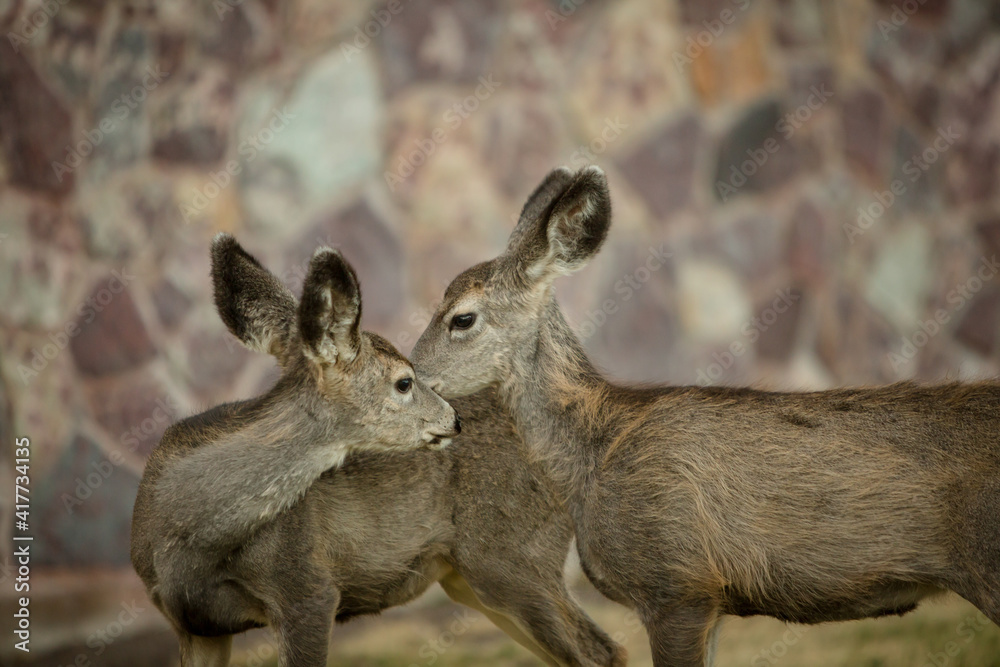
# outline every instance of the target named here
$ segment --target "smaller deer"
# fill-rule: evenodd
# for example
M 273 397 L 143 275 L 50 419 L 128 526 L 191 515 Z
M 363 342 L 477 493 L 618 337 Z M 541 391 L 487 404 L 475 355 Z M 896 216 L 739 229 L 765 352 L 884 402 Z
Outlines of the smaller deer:
M 489 392 L 456 402 L 467 417 L 460 443 L 445 447 L 462 430 L 454 409 L 415 377 L 410 363 L 380 336 L 360 330 L 361 298 L 355 273 L 337 251 L 321 248 L 314 254 L 304 285 L 301 303 L 230 236 L 222 234 L 212 244 L 212 270 L 216 305 L 225 324 L 247 347 L 275 355 L 284 373 L 272 389 L 258 398 L 219 406 L 171 426 L 148 460 L 134 509 L 131 558 L 153 601 L 178 633 L 184 667 L 227 666 L 233 634 L 269 625 L 277 634 L 282 667 L 325 666 L 332 623 L 411 601 L 437 580 L 453 599 L 481 611 L 512 637 L 551 665 L 623 666 L 626 655 L 581 610 L 566 591 L 562 570 L 573 536 L 568 517 L 520 457 L 512 424 Z
M 813 623 L 906 613 L 926 597 L 950 588 L 1000 625 L 1000 384 L 992 382 L 924 387 L 905 383 L 882 387 L 806 393 L 782 393 L 711 387 L 629 387 L 606 381 L 590 362 L 554 299 L 553 280 L 580 269 L 598 252 L 608 232 L 611 210 L 606 178 L 596 166 L 574 173 L 564 168 L 551 172 L 529 199 L 503 255 L 467 270 L 453 281 L 412 355 L 418 374 L 447 399 L 495 386 L 532 457 L 540 462 L 572 517 L 584 571 L 603 594 L 636 610 L 645 623 L 657 667 L 700 667 L 711 662 L 716 630 L 723 615 L 770 615 L 790 622 Z

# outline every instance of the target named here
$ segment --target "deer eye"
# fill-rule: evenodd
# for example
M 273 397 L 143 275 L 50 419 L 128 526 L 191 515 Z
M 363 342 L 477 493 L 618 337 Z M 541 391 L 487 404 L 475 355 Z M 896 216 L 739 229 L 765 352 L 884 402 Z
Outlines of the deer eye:
M 453 317 L 451 324 L 453 329 L 467 329 L 472 326 L 476 319 L 476 315 L 469 313 L 467 314 L 460 314 Z
M 411 388 L 413 382 L 411 378 L 404 378 L 399 380 L 395 383 L 395 387 L 397 391 L 404 394 L 408 392 Z

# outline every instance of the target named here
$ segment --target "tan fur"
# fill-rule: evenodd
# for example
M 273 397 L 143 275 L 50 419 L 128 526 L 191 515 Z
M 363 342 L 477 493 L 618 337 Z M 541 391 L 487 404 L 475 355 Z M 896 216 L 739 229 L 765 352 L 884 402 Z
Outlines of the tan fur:
M 281 667 L 325 666 L 332 623 L 409 602 L 439 580 L 449 595 L 480 610 L 550 665 L 624 666 L 625 653 L 586 616 L 567 591 L 562 572 L 573 535 L 569 518 L 519 453 L 514 425 L 490 391 L 454 403 L 465 419 L 463 435 L 451 446 L 421 437 L 423 430 L 450 437 L 440 422 L 454 423 L 454 409 L 432 393 L 403 400 L 393 393 L 393 382 L 413 369 L 385 340 L 357 328 L 361 302 L 351 269 L 332 251 L 320 251 L 305 286 L 331 290 L 299 305 L 283 286 L 229 237 L 220 237 L 212 248 L 217 308 L 230 330 L 252 348 L 278 351 L 283 378 L 262 397 L 217 407 L 171 426 L 147 461 L 133 515 L 132 560 L 153 601 L 177 631 L 184 667 L 228 665 L 232 634 L 270 625 L 278 636 Z M 310 328 L 308 343 L 299 335 Z
M 458 276 L 412 354 L 418 373 L 447 398 L 496 386 L 527 447 L 572 515 L 583 568 L 602 593 L 639 611 L 649 631 L 656 666 L 692 667 L 710 664 L 712 639 L 721 616 L 765 614 L 804 624 L 908 612 L 923 598 L 950 589 L 967 598 L 995 622 L 1000 622 L 1000 389 L 996 381 L 923 387 L 909 382 L 883 387 L 804 393 L 781 393 L 710 387 L 628 387 L 608 382 L 593 367 L 555 302 L 552 280 L 580 268 L 600 249 L 611 218 L 606 179 L 595 167 L 573 173 L 561 168 L 552 173 L 529 200 L 505 253 Z M 475 315 L 473 326 L 458 330 L 454 317 Z M 476 294 L 466 291 L 470 272 L 483 287 Z

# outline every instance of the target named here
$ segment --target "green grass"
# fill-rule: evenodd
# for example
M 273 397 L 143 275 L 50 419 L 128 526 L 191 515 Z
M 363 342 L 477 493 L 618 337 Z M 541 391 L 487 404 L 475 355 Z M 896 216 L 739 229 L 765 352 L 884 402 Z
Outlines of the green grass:
M 1000 629 L 989 622 L 971 605 L 951 595 L 924 603 L 917 611 L 902 617 L 814 626 L 790 626 L 768 618 L 728 619 L 723 624 L 716 667 L 1000 667 Z M 335 628 L 329 665 L 352 667 L 437 667 L 482 666 L 527 667 L 541 664 L 533 655 L 509 639 L 478 613 L 465 631 L 453 637 L 447 632 L 455 611 L 463 609 L 451 603 L 437 590 L 415 606 L 392 610 L 378 618 L 365 619 Z M 629 650 L 631 666 L 647 667 L 652 665 L 645 630 L 636 626 L 627 610 L 602 598 L 587 585 L 578 587 L 578 594 L 588 612 L 610 635 L 619 637 Z M 247 660 L 247 655 L 237 650 L 232 664 L 248 667 L 275 665 L 276 661 Z

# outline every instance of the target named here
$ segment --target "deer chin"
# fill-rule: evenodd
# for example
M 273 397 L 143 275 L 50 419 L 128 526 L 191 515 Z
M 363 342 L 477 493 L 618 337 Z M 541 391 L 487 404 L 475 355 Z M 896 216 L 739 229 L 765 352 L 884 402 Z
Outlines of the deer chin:
M 439 451 L 449 446 L 452 442 L 452 437 L 430 433 L 423 433 L 422 438 L 423 442 L 425 442 L 428 449 Z

